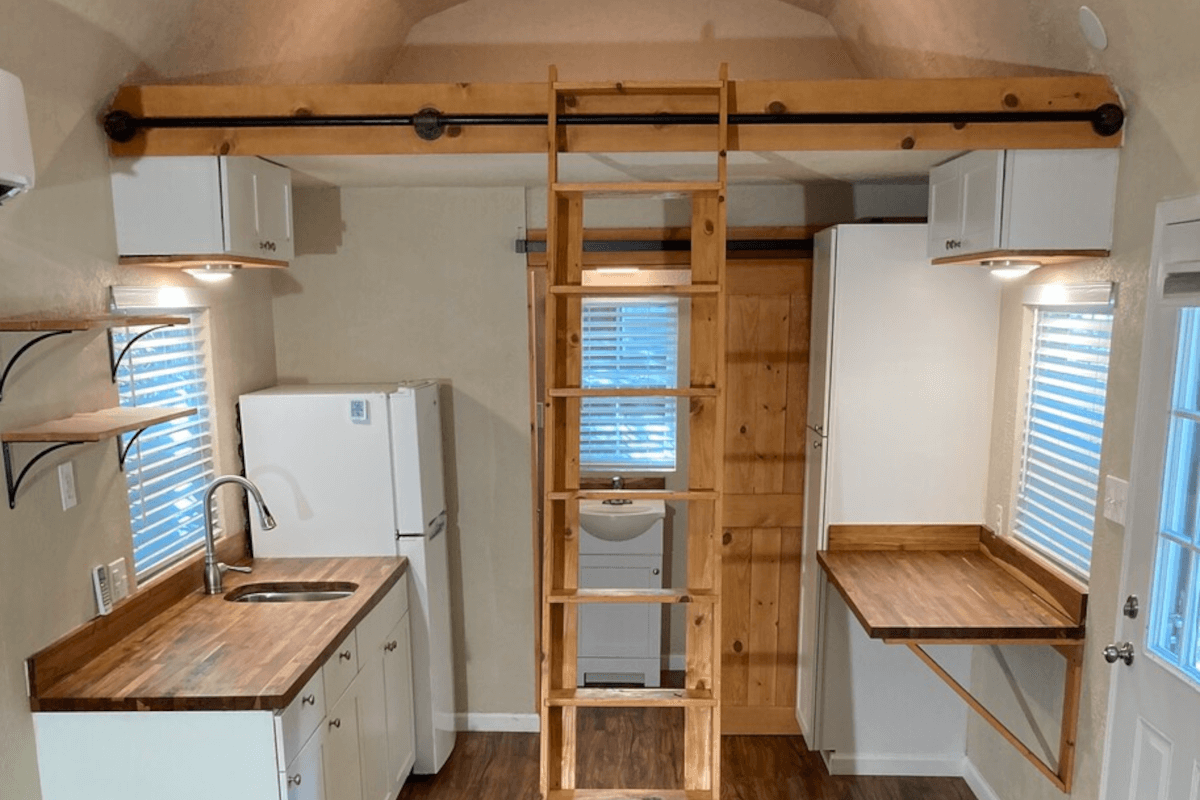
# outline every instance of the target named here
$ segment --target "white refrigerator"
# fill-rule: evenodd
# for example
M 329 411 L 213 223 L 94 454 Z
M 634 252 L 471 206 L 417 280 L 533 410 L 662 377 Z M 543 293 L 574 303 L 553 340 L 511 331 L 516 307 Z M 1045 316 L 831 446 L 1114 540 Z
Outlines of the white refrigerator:
M 833 774 L 958 774 L 965 750 L 966 706 L 905 648 L 869 639 L 836 590 L 827 585 L 814 554 L 825 546 L 830 524 L 981 524 L 984 518 L 999 321 L 1000 283 L 980 267 L 933 266 L 926 257 L 926 226 L 910 224 L 839 225 L 816 235 L 814 251 L 797 716 L 810 747 L 822 751 Z M 933 647 L 940 661 L 963 683 L 969 685 L 970 647 Z
M 435 774 L 450 754 L 456 739 L 447 535 L 438 384 L 432 380 L 386 384 L 280 386 L 240 396 L 239 405 L 246 476 L 258 485 L 278 524 L 274 530 L 264 532 L 256 517 L 251 520 L 252 545 L 256 557 L 405 556 L 409 561 L 409 601 L 411 612 L 417 774 Z

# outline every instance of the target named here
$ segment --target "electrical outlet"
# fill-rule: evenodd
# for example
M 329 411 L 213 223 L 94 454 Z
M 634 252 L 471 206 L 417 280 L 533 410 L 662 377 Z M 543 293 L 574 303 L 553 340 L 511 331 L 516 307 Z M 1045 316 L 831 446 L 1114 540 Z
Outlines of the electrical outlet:
M 1126 514 L 1128 494 L 1128 481 L 1106 474 L 1103 501 L 1103 511 L 1104 517 L 1123 526 L 1126 524 Z
M 62 506 L 63 512 L 77 505 L 77 498 L 75 482 L 75 478 L 72 461 L 68 461 L 58 466 L 58 474 Z
M 111 590 L 113 601 L 116 602 L 128 597 L 130 591 L 125 558 L 122 557 L 108 564 L 111 583 Z

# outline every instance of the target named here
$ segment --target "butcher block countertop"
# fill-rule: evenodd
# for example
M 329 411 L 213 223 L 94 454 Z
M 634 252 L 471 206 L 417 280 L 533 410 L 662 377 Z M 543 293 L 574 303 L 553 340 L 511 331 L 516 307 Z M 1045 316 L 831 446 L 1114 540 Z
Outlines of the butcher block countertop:
M 225 594 L 241 585 L 267 582 L 348 581 L 359 585 L 350 597 L 330 601 L 278 603 L 237 603 L 196 591 L 159 612 L 83 665 L 63 675 L 55 675 L 45 654 L 70 647 L 71 636 L 30 659 L 31 705 L 34 711 L 272 710 L 286 707 L 342 641 L 401 577 L 408 565 L 405 558 L 373 558 L 255 559 L 252 574 L 225 573 Z
M 870 637 L 891 642 L 963 643 L 968 644 L 1067 642 L 1084 639 L 1087 588 L 1039 560 L 1029 551 L 981 526 L 953 525 L 847 525 L 830 527 L 828 550 L 817 552 L 818 562 Z

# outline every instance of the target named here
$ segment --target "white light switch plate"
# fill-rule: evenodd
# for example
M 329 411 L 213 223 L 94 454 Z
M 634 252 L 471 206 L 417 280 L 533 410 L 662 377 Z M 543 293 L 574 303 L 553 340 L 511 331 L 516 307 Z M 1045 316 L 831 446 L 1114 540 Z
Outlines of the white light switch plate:
M 1106 474 L 1105 479 L 1103 506 L 1104 517 L 1123 526 L 1126 524 L 1126 513 L 1128 493 L 1128 481 Z
M 58 466 L 58 477 L 59 479 L 62 508 L 65 511 L 77 505 L 77 497 L 75 483 L 75 479 L 72 461 L 68 461 Z
M 129 584 L 126 566 L 126 560 L 122 557 L 108 564 L 110 577 L 112 598 L 114 602 L 120 601 L 129 595 Z

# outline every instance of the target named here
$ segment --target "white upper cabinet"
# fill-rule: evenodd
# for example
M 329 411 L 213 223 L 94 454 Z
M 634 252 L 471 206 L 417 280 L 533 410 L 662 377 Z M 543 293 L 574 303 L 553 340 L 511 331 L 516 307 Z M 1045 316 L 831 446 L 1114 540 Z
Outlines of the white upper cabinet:
M 1107 254 L 1111 244 L 1119 154 L 1114 148 L 1089 150 L 1021 150 L 972 152 L 936 167 L 930 172 L 930 190 L 928 256 L 937 261 L 967 261 L 1012 256 L 1081 257 Z
M 294 257 L 290 170 L 257 157 L 187 157 L 114 159 L 111 174 L 118 249 L 120 256 L 149 257 L 229 256 L 232 260 L 245 259 L 287 263 Z

